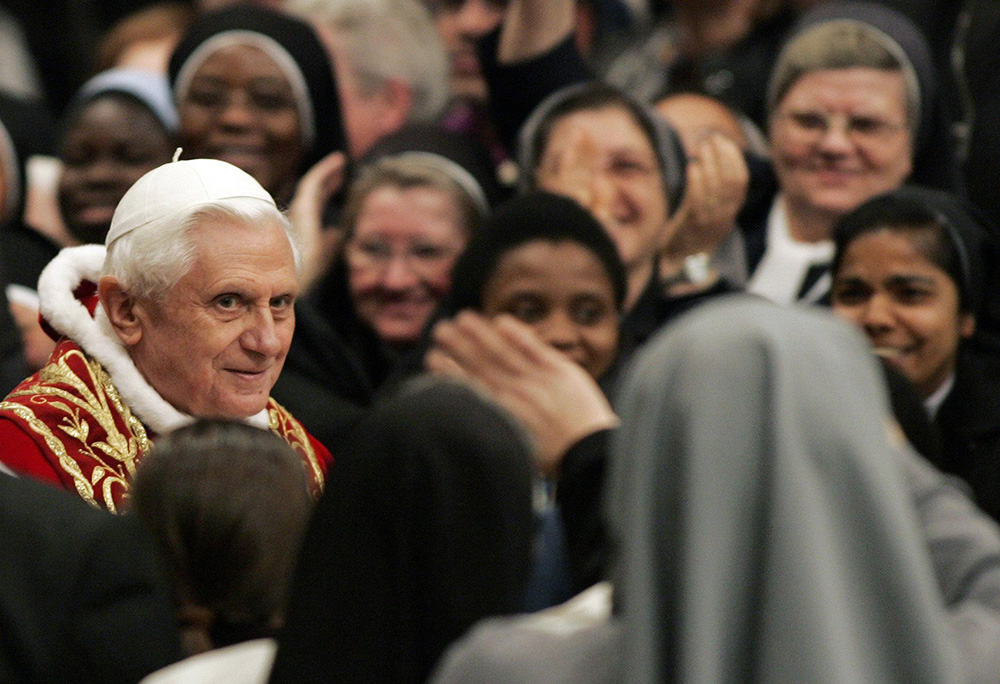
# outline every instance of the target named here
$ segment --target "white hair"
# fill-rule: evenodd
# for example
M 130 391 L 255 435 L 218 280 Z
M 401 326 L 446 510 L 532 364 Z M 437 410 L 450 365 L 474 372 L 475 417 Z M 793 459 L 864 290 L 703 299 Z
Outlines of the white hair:
M 137 299 L 160 301 L 192 267 L 195 248 L 190 236 L 191 229 L 201 221 L 207 219 L 233 220 L 248 226 L 261 227 L 279 225 L 288 237 L 293 253 L 297 273 L 301 267 L 301 256 L 295 235 L 287 218 L 274 206 L 253 198 L 235 198 L 200 204 L 151 230 L 136 229 L 115 240 L 108 249 L 102 274 L 115 277 L 126 291 Z
M 409 118 L 410 122 L 428 122 L 438 117 L 447 103 L 449 91 L 449 64 L 446 52 L 428 9 L 420 0 L 288 0 L 286 9 L 305 18 L 325 25 L 336 33 L 350 62 L 349 66 L 364 94 L 373 94 L 383 88 L 389 80 L 396 79 L 408 85 L 413 91 L 413 103 Z

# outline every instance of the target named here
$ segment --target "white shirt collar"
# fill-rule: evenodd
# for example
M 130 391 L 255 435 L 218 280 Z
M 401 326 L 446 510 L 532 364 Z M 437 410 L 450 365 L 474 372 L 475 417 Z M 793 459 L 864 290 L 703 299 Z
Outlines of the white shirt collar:
M 923 404 L 932 422 L 936 417 L 936 413 L 954 386 L 955 377 L 953 372 L 942 384 L 937 390 L 924 400 Z
M 831 263 L 834 253 L 834 243 L 830 240 L 815 242 L 800 242 L 793 239 L 790 233 L 785 203 L 782 195 L 777 195 L 768 216 L 766 248 L 762 258 L 747 284 L 747 290 L 781 304 L 787 305 L 796 302 L 805 277 L 810 268 L 817 265 L 825 266 Z M 829 287 L 829 277 L 821 279 L 805 296 L 805 301 L 814 301 L 819 298 L 812 295 L 818 288 L 820 297 Z

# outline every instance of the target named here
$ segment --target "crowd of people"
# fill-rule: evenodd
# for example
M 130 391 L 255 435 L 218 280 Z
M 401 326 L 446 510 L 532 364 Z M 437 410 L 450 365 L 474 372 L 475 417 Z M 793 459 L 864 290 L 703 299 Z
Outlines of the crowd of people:
M 0 93 L 0 526 L 11 544 L 0 560 L 0 681 L 18 682 L 793 682 L 1000 682 L 1000 195 L 992 185 L 1000 148 L 993 98 L 1000 96 L 1000 70 L 990 68 L 1000 13 L 990 0 L 202 0 L 113 4 L 59 3 L 51 22 L 17 3 L 0 11 L 1 62 Z M 51 28 L 75 16 L 73 65 L 61 72 Z

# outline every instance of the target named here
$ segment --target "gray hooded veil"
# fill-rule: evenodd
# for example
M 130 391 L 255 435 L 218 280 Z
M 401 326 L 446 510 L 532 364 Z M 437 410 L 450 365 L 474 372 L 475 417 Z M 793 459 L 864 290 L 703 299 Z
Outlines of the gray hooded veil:
M 745 296 L 707 305 L 652 342 L 628 376 L 619 408 L 623 423 L 618 435 L 607 511 L 621 544 L 616 576 L 617 602 L 624 622 L 626 677 L 628 682 L 958 682 L 956 649 L 949 636 L 946 614 L 901 465 L 902 439 L 892 437 L 887 402 L 878 371 L 860 335 L 825 312 L 786 309 Z
M 960 490 L 906 446 L 890 419 L 882 377 L 863 338 L 824 310 L 782 307 L 745 295 L 706 304 L 653 338 L 629 370 L 617 406 L 621 416 L 605 505 L 615 546 L 615 614 L 610 621 L 588 627 L 548 624 L 533 617 L 486 621 L 450 651 L 433 680 L 436 684 L 670 682 L 709 684 L 757 682 L 896 682 L 901 683 L 1000 682 L 1000 531 Z

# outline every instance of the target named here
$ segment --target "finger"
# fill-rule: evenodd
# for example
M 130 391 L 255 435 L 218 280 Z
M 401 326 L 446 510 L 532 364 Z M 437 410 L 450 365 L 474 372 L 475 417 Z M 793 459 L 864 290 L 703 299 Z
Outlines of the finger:
M 319 162 L 317 166 L 321 166 L 317 171 L 323 171 L 323 187 L 326 194 L 327 198 L 337 192 L 343 185 L 347 163 L 347 158 L 344 153 L 339 151 L 332 153 Z
M 438 324 L 432 333 L 435 345 L 456 361 L 466 373 L 479 378 L 488 384 L 506 382 L 506 378 L 512 374 L 517 374 L 524 367 L 505 345 L 497 332 L 488 321 L 478 314 L 470 311 L 463 311 L 450 321 L 443 321 Z
M 498 334 L 503 344 L 508 348 L 517 352 L 528 364 L 555 365 L 566 363 L 576 366 L 566 355 L 554 348 L 539 337 L 535 330 L 523 322 L 507 314 L 502 314 L 493 321 Z
M 459 364 L 443 350 L 436 348 L 432 348 L 425 354 L 424 361 L 424 367 L 429 371 L 436 374 L 464 380 L 468 380 L 469 376 Z
M 735 142 L 723 137 L 718 143 L 716 151 L 720 168 L 723 172 L 724 177 L 732 184 L 745 185 L 749 180 L 749 170 L 741 148 Z
M 571 143 L 566 156 L 566 173 L 563 179 L 564 183 L 563 189 L 565 194 L 577 200 L 582 206 L 590 208 L 595 204 L 596 158 L 597 152 L 595 143 L 591 137 L 580 131 L 572 136 Z
M 341 152 L 337 151 L 327 155 L 309 169 L 303 176 L 299 183 L 300 192 L 307 193 L 314 199 L 321 199 L 325 196 L 333 195 L 343 182 L 346 165 L 346 156 Z
M 705 138 L 702 143 L 699 156 L 700 160 L 700 167 L 704 180 L 705 193 L 706 197 L 717 202 L 724 191 L 724 183 L 725 173 L 723 169 L 719 153 L 719 139 L 723 137 L 717 133 L 713 133 Z
M 689 200 L 690 206 L 690 211 L 696 218 L 700 218 L 709 204 L 711 203 L 711 198 L 708 191 L 706 174 L 704 161 L 700 160 L 689 165 L 687 174 L 688 188 L 686 192 L 691 193 L 684 199 Z

